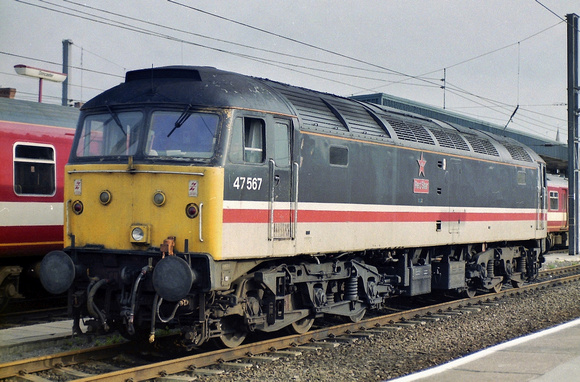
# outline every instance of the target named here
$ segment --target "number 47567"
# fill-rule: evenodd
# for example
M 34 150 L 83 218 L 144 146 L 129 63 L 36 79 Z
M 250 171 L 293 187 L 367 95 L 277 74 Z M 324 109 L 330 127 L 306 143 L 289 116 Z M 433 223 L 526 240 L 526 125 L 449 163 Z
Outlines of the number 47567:
M 233 183 L 233 187 L 239 190 L 245 189 L 250 190 L 260 190 L 263 182 L 263 178 L 247 177 L 236 177 L 236 178 Z

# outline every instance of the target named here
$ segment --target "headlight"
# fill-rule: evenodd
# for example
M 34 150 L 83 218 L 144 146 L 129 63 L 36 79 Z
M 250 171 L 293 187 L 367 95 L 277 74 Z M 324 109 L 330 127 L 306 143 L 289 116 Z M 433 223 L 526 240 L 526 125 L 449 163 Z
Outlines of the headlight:
M 145 235 L 143 229 L 139 227 L 135 227 L 137 228 L 133 228 L 131 234 L 133 241 L 141 242 L 144 238 Z
M 150 228 L 149 225 L 136 224 L 131 226 L 130 234 L 131 236 L 131 241 L 132 243 L 141 244 L 148 244 L 150 240 L 149 237 Z

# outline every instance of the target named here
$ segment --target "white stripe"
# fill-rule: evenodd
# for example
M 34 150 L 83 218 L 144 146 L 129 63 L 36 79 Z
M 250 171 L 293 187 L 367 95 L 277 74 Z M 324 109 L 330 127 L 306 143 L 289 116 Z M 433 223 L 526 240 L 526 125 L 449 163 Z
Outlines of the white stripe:
M 224 200 L 223 205 L 223 209 L 240 209 L 261 210 L 269 208 L 269 202 L 253 201 L 242 201 L 228 200 Z
M 63 225 L 63 213 L 63 203 L 35 202 L 0 202 L 0 226 L 25 226 L 48 225 Z
M 567 216 L 566 213 L 562 212 L 549 212 L 547 213 L 548 219 L 548 221 L 562 221 L 566 220 Z
M 499 208 L 456 207 L 440 206 L 421 206 L 365 204 L 329 203 L 314 203 L 298 202 L 299 210 L 318 211 L 330 211 L 341 212 L 346 211 L 369 212 L 439 212 L 470 213 L 536 213 L 537 209 Z M 224 200 L 223 209 L 253 209 L 260 210 L 269 209 L 269 202 L 249 201 L 244 201 Z M 288 204 L 288 202 L 284 203 L 277 202 L 274 204 L 282 206 Z

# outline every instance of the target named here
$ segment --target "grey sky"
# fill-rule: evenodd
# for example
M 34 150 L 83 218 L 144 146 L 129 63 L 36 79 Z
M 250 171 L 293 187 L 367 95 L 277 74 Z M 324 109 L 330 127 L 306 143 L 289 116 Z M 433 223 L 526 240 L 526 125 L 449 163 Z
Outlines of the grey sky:
M 16 75 L 13 66 L 19 63 L 61 72 L 62 39 L 73 40 L 73 67 L 71 75 L 72 99 L 85 101 L 102 91 L 123 81 L 124 71 L 145 67 L 180 64 L 211 66 L 346 96 L 376 92 L 382 92 L 441 107 L 444 95 L 441 79 L 446 68 L 447 88 L 444 102 L 449 110 L 505 125 L 518 102 L 521 106 L 509 127 L 554 139 L 559 128 L 561 140 L 566 138 L 566 24 L 550 11 L 563 18 L 569 13 L 580 14 L 580 3 L 576 0 L 449 0 L 348 1 L 262 0 L 243 1 L 141 0 L 86 0 L 0 0 L 0 86 L 17 88 L 17 99 L 37 100 L 38 81 Z M 44 81 L 43 102 L 60 103 L 60 85 Z M 223 17 L 215 17 L 199 10 Z M 129 30 L 137 28 L 145 33 Z

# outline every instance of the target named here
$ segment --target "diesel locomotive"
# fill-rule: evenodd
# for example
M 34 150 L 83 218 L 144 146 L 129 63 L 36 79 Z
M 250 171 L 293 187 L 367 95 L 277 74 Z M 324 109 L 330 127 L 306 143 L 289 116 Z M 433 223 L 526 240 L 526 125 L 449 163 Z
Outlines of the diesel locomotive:
M 91 330 L 120 330 L 126 337 L 154 340 L 156 328 L 180 328 L 184 345 L 191 348 L 212 339 L 227 347 L 239 346 L 252 331 L 274 332 L 284 328 L 297 333 L 308 331 L 316 318 L 329 314 L 358 322 L 367 310 L 383 306 L 390 297 L 423 295 L 436 290 L 471 295 L 480 290 L 498 291 L 505 283 L 518 286 L 538 275 L 547 236 L 545 163 L 536 153 L 514 140 L 368 103 L 208 67 L 170 66 L 128 71 L 125 82 L 93 98 L 82 107 L 69 161 L 65 168 L 65 248 L 47 253 L 41 265 L 41 282 L 52 293 L 68 292 L 75 331 L 79 331 L 79 319 L 86 318 Z

